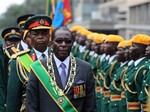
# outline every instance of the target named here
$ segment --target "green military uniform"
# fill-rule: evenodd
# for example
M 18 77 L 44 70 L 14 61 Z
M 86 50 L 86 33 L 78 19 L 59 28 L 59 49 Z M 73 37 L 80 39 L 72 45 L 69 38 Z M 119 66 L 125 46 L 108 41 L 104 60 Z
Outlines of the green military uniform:
M 79 46 L 81 46 L 77 43 L 72 49 L 72 53 L 74 57 L 77 57 L 79 50 Z
M 111 100 L 110 105 L 112 104 L 111 108 L 110 106 L 110 111 L 113 112 L 125 112 L 123 110 L 119 110 L 119 106 L 121 98 L 121 94 L 123 89 L 122 90 L 121 83 L 122 77 L 123 77 L 127 69 L 127 62 L 123 63 L 116 71 L 116 74 L 114 74 L 113 73 L 114 77 L 110 86 L 109 87 L 111 96 Z
M 84 46 L 80 45 L 79 50 L 78 56 L 77 57 L 83 60 L 85 51 L 86 50 L 86 46 Z
M 104 109 L 106 109 L 108 108 L 105 108 L 104 101 L 105 101 L 104 94 L 103 95 L 104 81 L 105 79 L 104 78 L 105 72 L 103 71 L 107 64 L 109 60 L 109 57 L 111 56 L 107 55 L 107 57 L 104 53 L 101 57 L 99 65 L 97 72 L 97 75 L 95 76 L 98 76 L 99 83 L 97 86 L 98 88 L 98 85 L 100 85 L 100 94 L 97 93 L 97 99 L 100 99 L 98 100 L 99 104 L 98 111 L 102 112 L 106 110 Z M 105 102 L 106 103 L 107 103 L 107 101 Z
M 18 53 L 17 54 L 12 56 L 12 58 L 15 58 L 11 61 L 10 66 L 10 71 L 9 75 L 8 88 L 7 103 L 7 107 L 6 111 L 9 112 L 19 112 L 21 107 L 21 109 L 22 111 L 25 107 L 25 99 L 26 87 L 29 75 L 30 69 L 29 67 L 31 63 L 32 63 L 37 60 L 37 57 L 34 50 L 32 48 L 31 52 L 30 50 L 26 50 Z M 48 54 L 50 54 L 50 49 L 49 52 Z M 12 102 L 13 101 L 15 102 Z
M 5 105 L 4 107 L 5 101 L 4 88 L 4 74 L 5 76 L 4 71 L 4 56 L 3 49 L 2 45 L 3 45 L 1 41 L 0 43 L 0 63 L 1 61 L 0 68 L 0 112 L 5 112 Z
M 42 15 L 37 15 L 32 17 L 25 22 L 25 29 L 28 30 L 26 29 L 30 30 L 30 34 L 33 48 L 32 50 L 27 50 L 21 51 L 16 54 L 15 54 L 10 58 L 13 58 L 10 64 L 10 70 L 8 84 L 8 91 L 6 105 L 6 112 L 25 112 L 26 94 L 26 88 L 30 71 L 30 64 L 37 60 L 37 59 L 41 59 L 45 57 L 46 56 L 47 58 L 50 54 L 50 49 L 48 48 L 49 40 L 49 32 L 52 21 L 48 16 Z M 43 42 L 42 44 L 37 42 L 40 42 L 39 41 Z M 40 38 L 37 37 L 41 36 L 40 37 Z M 36 33 L 36 37 L 35 35 Z M 37 40 L 38 38 L 38 41 Z
M 125 75 L 133 69 L 134 65 L 134 61 L 132 60 L 128 62 L 127 69 L 124 75 L 122 76 L 121 81 L 121 89 L 122 87 L 121 99 L 119 105 L 119 112 L 126 112 L 127 111 L 127 107 L 126 96 L 126 91 L 124 83 L 125 79 Z
M 150 111 L 150 108 L 148 106 L 148 101 L 147 103 L 148 98 L 150 95 L 150 93 L 148 89 L 149 89 L 150 85 L 150 71 L 149 69 L 145 76 L 143 80 L 142 89 L 139 96 L 139 100 L 141 104 L 142 108 L 142 112 L 145 112 Z M 148 60 L 145 64 L 145 66 L 149 67 L 150 65 L 150 60 Z
M 126 89 L 127 101 L 128 109 L 127 107 L 127 112 L 141 112 L 141 109 L 140 104 L 138 98 L 141 91 L 142 84 L 143 78 L 148 69 L 147 69 L 146 65 L 145 67 L 144 65 L 147 60 L 147 58 L 141 58 L 138 60 L 134 62 L 136 63 L 134 67 L 131 71 L 132 72 L 128 72 L 125 77 L 125 85 Z
M 106 108 L 108 108 L 109 105 L 109 110 L 107 111 L 113 111 L 110 109 L 114 106 L 117 106 L 112 102 L 110 102 L 110 92 L 109 89 L 110 91 L 109 87 L 114 77 L 113 74 L 116 74 L 116 69 L 120 66 L 120 62 L 117 61 L 115 55 L 113 56 L 111 56 L 109 60 L 108 64 L 104 70 L 105 73 L 104 78 L 104 87 L 103 92 L 104 90 L 104 94 L 105 102 L 104 100 L 105 104 L 104 102 Z M 105 95 L 105 91 L 107 95 L 108 93 L 109 95 L 109 96 Z

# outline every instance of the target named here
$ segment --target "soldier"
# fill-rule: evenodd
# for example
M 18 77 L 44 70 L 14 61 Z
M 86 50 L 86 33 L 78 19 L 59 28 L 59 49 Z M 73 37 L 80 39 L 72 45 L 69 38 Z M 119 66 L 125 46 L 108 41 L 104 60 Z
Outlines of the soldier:
M 4 71 L 4 59 L 3 46 L 2 42 L 0 42 L 0 64 L 1 62 L 0 67 L 0 112 L 5 112 L 5 100 L 4 87 L 5 89 L 4 84 L 4 74 L 5 76 Z
M 149 112 L 150 111 L 149 102 L 148 104 L 148 99 L 150 95 L 149 86 L 150 88 L 150 71 L 149 69 L 145 76 L 143 80 L 142 87 L 142 89 L 139 96 L 139 100 L 141 104 L 142 108 L 142 112 Z M 150 59 L 150 43 L 146 49 L 146 50 L 145 54 L 148 59 Z M 150 66 L 149 68 L 150 64 L 150 60 L 148 60 L 145 64 L 150 70 Z
M 117 68 L 116 73 L 117 74 L 113 74 L 114 78 L 113 76 L 111 84 L 109 87 L 109 88 L 111 92 L 111 100 L 110 105 L 113 104 L 114 104 L 111 108 L 110 106 L 110 111 L 113 112 L 126 112 L 122 109 L 124 108 L 119 108 L 120 104 L 119 106 L 121 98 L 121 94 L 123 90 L 123 88 L 121 86 L 121 82 L 122 78 L 126 72 L 128 63 L 127 62 L 127 61 L 124 54 L 125 52 L 126 44 L 128 44 L 127 42 L 129 41 L 125 40 L 123 41 L 121 41 L 118 45 L 117 47 L 118 51 L 117 50 L 116 55 L 117 61 L 121 62 L 121 64 L 119 68 Z
M 116 58 L 116 54 L 118 43 L 124 40 L 121 36 L 115 35 L 108 35 L 108 36 L 105 42 L 104 51 L 107 54 L 105 55 L 110 55 L 110 57 L 108 61 L 107 62 L 106 66 L 105 67 L 104 65 L 103 72 L 102 76 L 103 74 L 102 80 L 103 78 L 103 84 L 104 86 L 103 91 L 104 97 L 102 103 L 102 109 L 104 112 L 107 111 L 111 111 L 111 108 L 116 104 L 113 104 L 113 101 L 111 104 L 110 99 L 111 101 L 113 100 L 109 98 L 111 97 L 110 94 L 112 94 L 109 88 L 110 85 L 114 76 L 115 73 L 116 75 L 116 69 L 120 66 L 120 62 L 118 62 Z
M 35 15 L 33 14 L 27 14 L 25 15 L 19 16 L 17 19 L 18 26 L 20 27 L 21 36 L 21 40 L 19 44 L 18 44 L 16 48 L 17 48 L 18 51 L 27 50 L 29 48 L 30 48 L 31 48 L 30 43 L 29 43 L 28 42 L 27 44 L 28 40 L 30 40 L 30 36 L 29 39 L 27 36 L 25 41 L 24 38 L 23 40 L 23 36 L 28 35 L 29 35 L 28 31 L 26 29 L 25 31 L 25 26 L 24 25 L 27 19 L 28 19 L 33 16 Z M 29 47 L 28 48 L 28 43 L 30 45 L 29 46 Z M 26 41 L 27 39 L 27 41 L 26 43 Z
M 79 49 L 77 56 L 79 58 L 83 60 L 85 51 L 86 49 L 86 43 L 85 43 L 87 39 L 87 34 L 88 36 L 91 32 L 87 30 L 83 30 L 85 31 L 80 31 L 79 33 L 80 35 L 79 36 L 78 43 L 80 44 Z
M 4 43 L 4 50 L 5 54 L 9 57 L 7 58 L 10 58 L 12 54 L 16 53 L 16 49 L 13 48 L 21 41 L 21 35 L 19 27 L 13 26 L 11 27 L 5 28 L 2 32 L 2 37 L 3 37 L 5 42 Z
M 85 28 L 81 27 L 83 26 L 72 26 L 74 27 L 70 27 L 72 28 L 70 29 L 73 34 L 73 35 L 75 38 L 74 43 L 73 41 L 72 51 L 71 51 L 74 56 L 75 54 L 74 55 L 75 51 L 75 47 L 76 49 L 78 39 L 77 32 L 78 31 Z
M 80 33 L 85 31 L 85 29 L 79 29 L 76 33 L 75 39 L 76 43 L 77 43 L 75 47 L 73 47 L 72 53 L 76 58 L 78 56 L 80 44 L 79 41 L 79 39 L 81 35 Z M 81 39 L 80 38 L 80 40 L 81 40 Z
M 100 86 L 99 76 L 97 72 L 97 68 L 98 69 L 101 56 L 101 50 L 100 50 L 104 35 L 105 36 L 107 35 L 102 34 L 98 34 L 93 40 L 95 43 L 95 47 L 94 48 L 95 54 L 92 62 L 91 63 L 95 78 L 96 90 L 96 101 L 98 112 L 102 111 L 101 110 L 101 99 L 100 92 L 100 88 L 101 84 Z
M 134 63 L 134 68 L 131 69 L 130 72 L 128 72 L 125 76 L 125 86 L 126 90 L 127 104 L 127 112 L 141 112 L 141 108 L 140 103 L 138 98 L 141 91 L 143 78 L 148 70 L 148 68 L 144 65 L 147 60 L 147 58 L 145 56 L 145 50 L 148 45 L 149 45 L 150 37 L 146 35 L 142 34 L 138 34 L 134 36 L 133 36 L 131 40 L 132 42 L 132 46 L 130 48 L 130 54 L 131 60 L 132 58 L 135 62 Z
M 123 65 L 122 63 L 122 67 L 124 64 L 124 68 L 125 67 L 123 71 L 125 72 L 121 73 L 121 77 L 120 78 L 121 82 L 119 87 L 120 87 L 122 91 L 121 92 L 121 99 L 119 105 L 119 112 L 126 112 L 127 110 L 127 106 L 126 99 L 125 90 L 124 81 L 124 77 L 128 70 L 130 70 L 134 64 L 133 63 L 133 59 L 132 61 L 129 57 L 129 53 L 128 50 L 131 46 L 132 44 L 131 40 L 127 40 L 123 43 L 125 44 L 124 47 L 125 45 L 124 57 L 126 61 L 126 63 L 125 61 Z M 117 75 L 115 76 L 117 77 Z M 115 78 L 117 79 L 119 78 Z M 126 64 L 127 63 L 127 66 Z
M 3 44 L 4 49 L 3 47 L 4 53 L 4 68 L 5 74 L 3 78 L 4 78 L 4 88 L 5 98 L 7 95 L 7 83 L 8 79 L 9 65 L 11 55 L 15 54 L 16 52 L 17 54 L 17 51 L 15 47 L 20 41 L 21 39 L 21 34 L 19 30 L 19 27 L 13 26 L 11 27 L 9 27 L 3 30 L 2 32 L 2 36 L 4 39 L 4 46 Z
M 25 111 L 26 91 L 26 87 L 30 70 L 30 64 L 39 59 L 46 57 L 48 57 L 50 53 L 50 49 L 48 47 L 50 36 L 50 34 L 49 33 L 52 20 L 47 16 L 43 15 L 37 15 L 33 16 L 29 19 L 26 21 L 25 26 L 26 30 L 29 30 L 30 35 L 33 48 L 31 50 L 27 50 L 21 51 L 18 53 L 12 56 L 12 58 L 14 58 L 11 62 L 10 67 L 10 71 L 8 85 L 8 89 L 7 104 L 6 111 L 9 112 L 23 112 Z

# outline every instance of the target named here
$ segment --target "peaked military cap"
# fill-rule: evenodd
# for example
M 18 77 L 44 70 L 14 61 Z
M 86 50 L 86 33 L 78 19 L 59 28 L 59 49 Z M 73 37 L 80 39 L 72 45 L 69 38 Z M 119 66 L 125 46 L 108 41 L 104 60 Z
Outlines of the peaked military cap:
M 2 32 L 2 36 L 5 40 L 15 38 L 13 39 L 17 38 L 15 39 L 20 39 L 21 41 L 21 37 L 20 28 L 16 26 L 12 26 L 10 27 L 9 27 L 3 30 Z
M 33 16 L 26 21 L 25 24 L 25 29 L 27 29 L 31 30 L 32 28 L 32 30 L 41 29 L 50 29 L 52 22 L 52 21 L 50 17 L 45 15 L 41 15 L 37 14 L 38 15 Z
M 25 21 L 31 17 L 35 15 L 36 14 L 25 14 L 27 15 L 23 15 L 17 18 L 17 20 L 18 26 L 24 28 Z

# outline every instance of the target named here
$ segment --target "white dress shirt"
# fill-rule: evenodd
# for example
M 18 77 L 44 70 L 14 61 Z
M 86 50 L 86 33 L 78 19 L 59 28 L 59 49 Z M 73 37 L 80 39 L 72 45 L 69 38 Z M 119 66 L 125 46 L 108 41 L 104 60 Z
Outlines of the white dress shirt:
M 33 48 L 38 59 L 42 59 L 42 57 L 43 59 L 42 54 L 46 54 L 45 55 L 48 59 L 48 48 L 42 53 Z
M 68 56 L 63 62 L 58 59 L 55 55 L 53 55 L 54 57 L 55 62 L 58 70 L 59 74 L 61 74 L 62 68 L 60 67 L 61 63 L 64 63 L 66 66 L 65 70 L 67 77 L 68 75 L 68 71 L 69 67 L 70 57 Z

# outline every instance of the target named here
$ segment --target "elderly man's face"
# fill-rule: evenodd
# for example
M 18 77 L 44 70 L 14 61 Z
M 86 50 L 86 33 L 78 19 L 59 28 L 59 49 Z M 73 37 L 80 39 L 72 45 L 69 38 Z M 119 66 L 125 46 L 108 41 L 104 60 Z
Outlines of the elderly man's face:
M 53 41 L 51 42 L 53 42 L 53 46 L 52 46 L 54 54 L 55 54 L 58 59 L 62 61 L 66 59 L 69 55 L 70 54 L 73 41 L 72 37 L 71 32 L 64 30 L 60 29 L 55 32 L 55 37 Z

